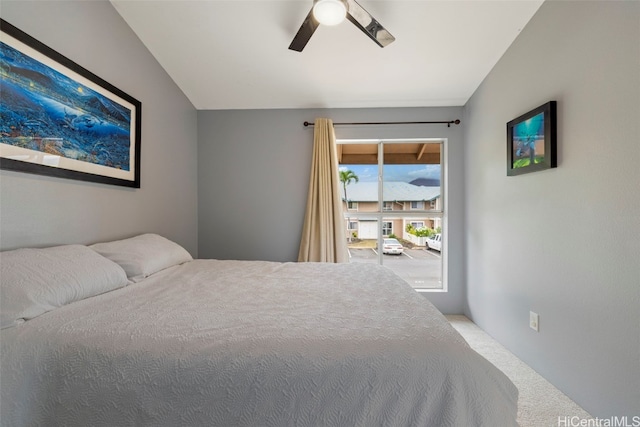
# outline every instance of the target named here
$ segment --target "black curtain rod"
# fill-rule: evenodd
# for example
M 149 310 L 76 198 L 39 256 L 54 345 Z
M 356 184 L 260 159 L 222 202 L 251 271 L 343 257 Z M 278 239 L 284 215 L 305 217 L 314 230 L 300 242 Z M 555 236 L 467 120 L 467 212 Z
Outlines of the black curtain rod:
M 450 127 L 452 123 L 456 125 L 460 124 L 460 120 L 458 119 L 451 121 L 423 121 L 401 122 L 363 122 L 341 123 L 332 123 L 335 125 L 392 125 L 399 124 L 403 125 L 410 124 L 447 124 L 447 127 Z M 304 124 L 305 127 L 314 126 L 314 122 L 305 121 Z

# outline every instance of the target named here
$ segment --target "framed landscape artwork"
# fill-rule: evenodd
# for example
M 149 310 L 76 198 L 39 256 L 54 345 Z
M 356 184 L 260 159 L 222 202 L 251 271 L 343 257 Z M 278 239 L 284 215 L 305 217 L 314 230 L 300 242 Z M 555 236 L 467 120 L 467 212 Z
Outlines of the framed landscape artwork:
M 557 163 L 556 108 L 556 101 L 550 101 L 507 123 L 507 176 L 513 176 L 556 167 Z
M 140 183 L 141 103 L 132 97 L 5 21 L 0 19 L 0 168 L 17 171 L 138 188 Z

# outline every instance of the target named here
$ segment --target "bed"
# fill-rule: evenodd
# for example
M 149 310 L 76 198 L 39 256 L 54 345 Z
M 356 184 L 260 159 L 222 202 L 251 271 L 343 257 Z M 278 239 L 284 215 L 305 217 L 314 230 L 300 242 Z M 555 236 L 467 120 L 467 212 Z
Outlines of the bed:
M 1 252 L 0 256 L 1 278 L 1 422 L 3 426 L 63 425 L 68 426 L 455 426 L 515 426 L 518 391 L 505 375 L 473 350 L 432 304 L 391 271 L 381 266 L 361 264 L 282 263 L 261 261 L 195 260 L 180 246 L 158 235 L 149 234 L 91 246 L 75 245 Z

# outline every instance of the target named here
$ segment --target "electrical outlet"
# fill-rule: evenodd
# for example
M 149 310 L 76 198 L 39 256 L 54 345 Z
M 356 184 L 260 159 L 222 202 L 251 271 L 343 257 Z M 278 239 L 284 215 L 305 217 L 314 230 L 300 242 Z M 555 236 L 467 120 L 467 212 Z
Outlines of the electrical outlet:
M 530 328 L 536 331 L 537 332 L 539 332 L 539 316 L 537 313 L 530 311 L 530 317 L 529 324 Z

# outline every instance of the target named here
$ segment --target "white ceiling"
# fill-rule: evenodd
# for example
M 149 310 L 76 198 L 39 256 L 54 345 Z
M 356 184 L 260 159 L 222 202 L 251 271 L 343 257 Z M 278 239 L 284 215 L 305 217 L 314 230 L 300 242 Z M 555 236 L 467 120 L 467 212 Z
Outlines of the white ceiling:
M 299 53 L 287 48 L 312 6 L 312 0 L 110 0 L 113 5 L 197 109 L 338 108 L 458 106 L 465 103 L 540 6 L 544 0 L 384 0 L 358 0 L 397 40 L 382 49 L 347 20 L 335 27 L 319 27 L 303 51 Z

